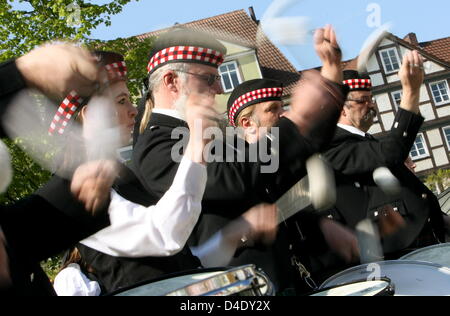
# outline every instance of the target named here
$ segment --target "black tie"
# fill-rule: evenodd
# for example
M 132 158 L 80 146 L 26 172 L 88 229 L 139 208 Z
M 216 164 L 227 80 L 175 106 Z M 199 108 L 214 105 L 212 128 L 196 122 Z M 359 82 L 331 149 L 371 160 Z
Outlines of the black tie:
M 376 140 L 371 134 L 365 133 L 365 137 L 370 140 Z

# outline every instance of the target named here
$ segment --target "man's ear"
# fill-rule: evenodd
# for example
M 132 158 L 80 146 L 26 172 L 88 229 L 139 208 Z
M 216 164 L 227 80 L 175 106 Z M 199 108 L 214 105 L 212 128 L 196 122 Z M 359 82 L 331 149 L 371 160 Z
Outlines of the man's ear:
M 247 133 L 251 133 L 252 134 L 256 133 L 257 129 L 257 125 L 256 124 L 251 118 L 247 117 L 243 117 L 240 121 L 240 126 L 242 126 Z
M 243 127 L 245 129 L 250 128 L 252 123 L 252 120 L 248 117 L 245 117 L 241 118 L 241 119 L 239 123 L 240 123 L 239 125 Z
M 165 73 L 163 77 L 163 84 L 172 92 L 178 92 L 178 86 L 177 88 L 178 79 L 179 79 L 177 75 L 176 75 L 174 71 L 169 71 Z
M 80 109 L 80 113 L 81 121 L 84 122 L 85 122 L 87 113 L 87 106 L 83 106 L 81 110 Z

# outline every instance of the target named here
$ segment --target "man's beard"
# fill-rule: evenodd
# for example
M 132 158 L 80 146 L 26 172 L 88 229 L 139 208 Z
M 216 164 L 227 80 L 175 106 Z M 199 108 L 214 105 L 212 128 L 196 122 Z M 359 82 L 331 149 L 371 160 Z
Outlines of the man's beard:
M 367 122 L 367 121 L 371 120 L 373 121 L 377 115 L 377 111 L 376 110 L 372 108 L 373 109 L 369 109 L 369 111 L 363 116 L 363 120 Z
M 372 126 L 377 115 L 377 113 L 375 109 L 370 109 L 362 118 L 361 122 L 360 123 L 361 127 L 362 127 L 368 130 Z
M 182 92 L 178 99 L 176 100 L 175 101 L 173 105 L 183 120 L 186 120 L 186 106 L 189 95 L 190 94 L 186 91 L 182 91 Z

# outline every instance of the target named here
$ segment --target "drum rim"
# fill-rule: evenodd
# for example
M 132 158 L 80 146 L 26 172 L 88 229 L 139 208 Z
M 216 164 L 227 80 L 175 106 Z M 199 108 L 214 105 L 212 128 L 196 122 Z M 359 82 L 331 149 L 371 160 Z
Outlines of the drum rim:
M 223 272 L 200 281 L 204 281 L 216 278 L 217 277 L 226 273 L 230 273 L 238 271 L 243 270 L 249 269 L 253 271 L 253 277 L 257 276 L 257 270 L 255 264 L 248 264 L 240 266 L 232 267 L 224 267 L 206 268 L 202 268 L 190 270 L 167 274 L 165 274 L 159 277 L 143 281 L 117 290 L 110 293 L 106 294 L 106 296 L 116 296 L 132 290 L 137 289 L 141 287 L 162 281 L 185 276 L 198 274 L 218 272 Z M 170 291 L 165 293 L 161 293 L 160 297 L 161 296 L 166 296 L 170 294 L 185 288 L 186 287 L 182 287 L 175 290 Z
M 342 276 L 347 274 L 358 270 L 371 264 L 377 264 L 381 266 L 392 265 L 414 264 L 442 269 L 450 274 L 450 268 L 437 264 L 429 262 L 424 261 L 406 260 L 389 260 L 387 261 L 382 261 L 359 265 L 340 272 L 332 276 L 323 282 L 319 287 L 319 289 L 323 289 L 325 285 Z
M 185 291 L 191 286 L 207 283 L 211 280 L 220 279 L 226 277 L 228 281 L 235 273 L 240 271 L 251 272 L 251 275 L 246 276 L 245 280 L 239 280 L 235 283 L 223 284 L 222 283 L 220 287 L 216 288 L 208 286 L 205 286 L 206 288 L 203 293 L 199 293 L 194 296 L 215 296 L 217 292 L 222 291 L 226 291 L 227 288 L 241 284 L 249 283 L 250 285 L 257 276 L 257 272 L 254 265 L 246 265 L 244 266 L 234 267 L 221 273 L 214 275 L 177 289 L 164 294 L 164 296 L 186 296 Z M 227 296 L 226 294 L 222 296 Z
M 341 287 L 352 285 L 359 283 L 369 282 L 382 281 L 386 282 L 388 286 L 374 296 L 380 296 L 381 293 L 390 292 L 394 292 L 395 295 L 395 285 L 390 278 L 386 277 L 382 277 L 379 279 L 370 281 L 365 279 L 356 280 L 351 282 L 324 288 L 319 287 L 319 290 L 315 292 L 309 294 L 306 296 L 312 296 L 315 294 L 327 291 Z
M 433 245 L 429 246 L 418 249 L 399 258 L 399 260 L 414 260 L 409 257 L 422 252 L 425 250 L 428 250 L 441 248 L 448 247 L 450 248 L 450 243 L 441 243 L 443 244 Z M 422 260 L 418 260 L 416 261 L 420 261 Z

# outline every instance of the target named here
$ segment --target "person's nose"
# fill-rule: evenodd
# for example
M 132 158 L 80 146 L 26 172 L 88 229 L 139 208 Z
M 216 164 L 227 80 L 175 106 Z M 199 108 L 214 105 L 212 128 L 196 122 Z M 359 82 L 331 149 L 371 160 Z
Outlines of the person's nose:
M 131 105 L 131 107 L 129 111 L 129 117 L 133 119 L 137 116 L 138 112 L 137 108 L 133 105 Z

